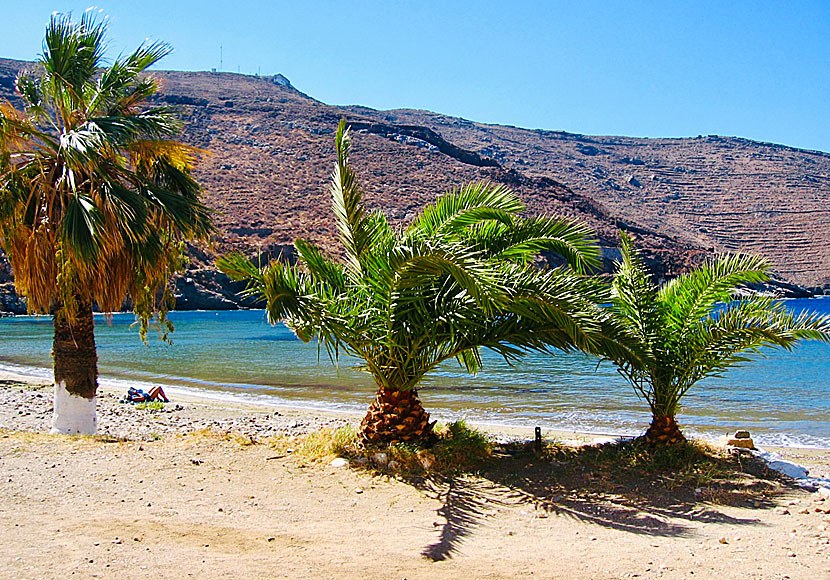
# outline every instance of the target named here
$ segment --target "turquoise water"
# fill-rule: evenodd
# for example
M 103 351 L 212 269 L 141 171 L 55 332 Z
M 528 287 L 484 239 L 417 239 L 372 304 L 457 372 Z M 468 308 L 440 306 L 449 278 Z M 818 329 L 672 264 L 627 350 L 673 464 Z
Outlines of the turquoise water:
M 313 344 L 304 344 L 282 325 L 272 328 L 265 322 L 263 311 L 236 311 L 228 312 L 171 312 L 176 328 L 171 346 L 152 339 L 144 346 L 138 338 L 132 315 L 116 314 L 108 322 L 102 316 L 95 319 L 101 381 L 125 384 L 154 382 L 169 385 L 173 391 L 197 389 L 201 395 L 241 398 L 251 401 L 361 411 L 369 405 L 375 388 L 371 377 L 355 369 L 355 361 L 343 358 L 336 366 Z M 466 418 L 483 422 L 635 435 L 647 427 L 649 410 L 611 366 L 580 354 L 530 355 L 513 368 L 493 353 L 484 353 L 485 370 L 477 376 L 469 376 L 452 361 L 427 378 L 420 391 L 425 407 L 443 419 Z M 830 448 L 830 345 L 807 341 L 793 352 L 773 351 L 719 378 L 701 383 L 687 395 L 679 419 L 689 431 L 713 437 L 740 426 L 750 429 L 761 444 L 802 445 Z M 0 319 L 0 367 L 48 377 L 52 330 L 50 317 L 16 317 Z M 788 300 L 790 307 L 830 313 L 830 299 Z

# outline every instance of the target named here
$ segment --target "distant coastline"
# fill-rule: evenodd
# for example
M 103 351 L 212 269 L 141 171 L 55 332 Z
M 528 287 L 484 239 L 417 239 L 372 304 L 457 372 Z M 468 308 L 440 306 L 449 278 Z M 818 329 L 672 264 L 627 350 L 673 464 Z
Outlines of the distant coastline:
M 177 300 L 174 311 L 184 312 L 203 311 L 219 311 L 253 309 L 258 309 L 256 304 L 249 299 L 242 299 L 238 296 L 239 286 L 217 271 L 205 270 L 200 279 L 209 279 L 211 284 L 202 284 L 192 277 L 184 276 L 176 278 Z M 830 297 L 830 285 L 810 288 L 775 280 L 764 284 L 753 285 L 748 291 L 777 297 L 783 299 L 798 299 Z M 25 302 L 14 291 L 13 282 L 9 281 L 4 284 L 0 272 L 0 317 L 15 315 L 28 315 Z M 120 312 L 130 312 L 126 309 Z

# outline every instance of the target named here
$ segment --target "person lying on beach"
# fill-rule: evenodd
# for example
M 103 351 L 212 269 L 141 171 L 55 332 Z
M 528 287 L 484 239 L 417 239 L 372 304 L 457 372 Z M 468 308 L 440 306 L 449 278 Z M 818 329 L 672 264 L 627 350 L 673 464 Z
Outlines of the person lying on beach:
M 143 391 L 143 390 L 130 387 L 123 402 L 129 402 L 133 403 L 159 401 L 166 403 L 170 402 L 169 401 L 161 386 L 155 385 L 149 390 L 149 393 Z

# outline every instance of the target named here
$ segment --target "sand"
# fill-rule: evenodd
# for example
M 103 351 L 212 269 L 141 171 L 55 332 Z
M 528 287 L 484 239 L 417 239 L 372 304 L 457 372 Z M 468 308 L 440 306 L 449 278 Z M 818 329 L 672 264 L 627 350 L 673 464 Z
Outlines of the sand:
M 672 502 L 648 502 L 648 495 L 627 496 L 623 493 L 585 494 L 573 489 L 547 496 L 493 477 L 477 476 L 428 480 L 415 484 L 366 470 L 312 462 L 265 441 L 264 434 L 291 438 L 320 427 L 342 425 L 355 417 L 290 409 L 273 409 L 195 400 L 176 400 L 168 413 L 141 412 L 103 394 L 100 404 L 103 438 L 48 436 L 49 388 L 0 377 L 0 578 L 370 578 L 375 579 L 500 578 L 694 578 L 809 579 L 830 578 L 830 497 L 784 484 L 755 504 L 722 505 L 680 498 Z M 830 464 L 826 451 L 784 450 L 821 471 Z M 661 482 L 644 476 L 643 485 L 660 486 Z M 559 434 L 562 439 L 580 438 L 574 434 Z

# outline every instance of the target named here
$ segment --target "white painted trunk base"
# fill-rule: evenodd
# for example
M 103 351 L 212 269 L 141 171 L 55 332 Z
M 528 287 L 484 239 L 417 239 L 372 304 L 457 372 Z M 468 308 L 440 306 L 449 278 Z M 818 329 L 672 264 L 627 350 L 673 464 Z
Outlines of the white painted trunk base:
M 97 430 L 97 417 L 96 412 L 97 396 L 90 399 L 69 393 L 65 386 L 65 382 L 55 384 L 54 391 L 53 416 L 51 434 L 95 434 Z

